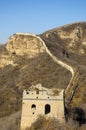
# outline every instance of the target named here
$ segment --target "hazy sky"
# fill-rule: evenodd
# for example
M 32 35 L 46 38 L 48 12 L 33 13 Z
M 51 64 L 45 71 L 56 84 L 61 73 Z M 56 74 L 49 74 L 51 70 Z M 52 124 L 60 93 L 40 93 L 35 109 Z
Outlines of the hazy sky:
M 39 34 L 47 30 L 64 25 L 70 23 L 81 21 L 86 21 L 86 0 L 0 0 L 0 43 L 5 42 L 6 42 L 9 36 L 17 32 L 29 32 L 37 34 Z

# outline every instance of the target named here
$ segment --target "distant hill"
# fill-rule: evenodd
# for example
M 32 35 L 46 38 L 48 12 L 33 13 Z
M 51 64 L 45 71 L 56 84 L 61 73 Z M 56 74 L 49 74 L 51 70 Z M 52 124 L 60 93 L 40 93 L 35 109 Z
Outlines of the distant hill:
M 71 74 L 70 72 L 54 62 L 51 58 L 46 52 L 46 50 L 42 44 L 40 40 L 39 40 L 33 36 L 25 34 L 20 33 L 16 33 L 10 37 L 5 45 L 0 45 L 0 117 L 5 116 L 21 109 L 22 96 L 22 92 L 24 89 L 28 89 L 31 85 L 35 85 L 39 83 L 41 83 L 44 87 L 51 88 L 66 88 L 71 78 Z M 63 61 L 64 61 L 68 64 L 77 67 L 80 74 L 79 77 L 78 87 L 74 96 L 73 100 L 71 104 L 72 107 L 82 107 L 84 110 L 86 103 L 86 52 L 86 22 L 81 22 L 83 23 L 75 23 L 67 25 L 47 31 L 42 34 L 38 35 L 45 43 L 47 47 L 51 52 L 54 55 Z

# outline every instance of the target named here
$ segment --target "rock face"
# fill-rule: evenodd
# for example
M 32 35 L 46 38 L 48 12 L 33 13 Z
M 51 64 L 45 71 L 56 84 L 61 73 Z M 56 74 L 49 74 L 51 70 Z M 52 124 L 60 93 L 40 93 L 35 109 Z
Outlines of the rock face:
M 28 58 L 33 58 L 39 55 L 39 53 L 41 53 L 45 52 L 45 48 L 44 47 L 40 41 L 41 40 L 37 39 L 35 35 L 27 34 L 19 33 L 17 33 L 15 34 L 8 39 L 8 44 L 7 42 L 6 49 L 13 55 L 27 55 L 30 57 Z
M 2 53 L 0 54 L 1 56 L 0 62 L 0 66 L 1 68 L 8 65 L 14 65 L 14 66 L 16 65 L 13 60 L 13 57 L 18 56 L 22 56 L 27 55 L 29 59 L 30 58 L 36 58 L 40 54 L 45 52 L 45 50 L 44 46 L 43 46 L 41 41 L 37 38 L 35 34 L 31 34 L 27 33 L 29 34 L 25 33 L 27 34 L 21 33 L 17 33 L 13 35 L 8 39 L 7 45 L 6 43 L 6 47 L 2 46 L 1 49 L 2 47 Z M 4 55 L 2 54 L 5 53 Z
M 86 32 L 86 23 L 75 23 L 73 24 L 68 25 L 58 28 L 56 28 L 52 30 L 46 32 L 41 35 L 40 35 L 46 43 L 51 49 L 51 45 L 53 45 L 53 49 L 55 45 L 55 47 L 59 52 L 60 50 L 59 55 L 62 51 L 62 49 L 66 49 L 64 50 L 67 51 L 69 53 L 71 53 L 77 55 L 84 55 L 82 56 L 86 55 L 86 44 L 85 46 L 86 40 L 86 36 L 85 38 Z

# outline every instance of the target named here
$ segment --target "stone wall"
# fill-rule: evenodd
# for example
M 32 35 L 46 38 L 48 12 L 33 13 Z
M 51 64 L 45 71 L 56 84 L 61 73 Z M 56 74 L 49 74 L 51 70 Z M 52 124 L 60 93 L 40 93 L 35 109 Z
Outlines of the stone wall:
M 36 90 L 31 90 L 33 91 L 29 90 L 24 90 L 23 95 L 22 109 L 21 124 L 21 130 L 25 130 L 25 128 L 30 127 L 32 123 L 36 120 L 39 115 L 43 115 L 51 117 L 55 117 L 57 119 L 62 122 L 64 121 L 64 103 L 63 94 L 63 90 L 57 95 L 48 94 L 48 91 L 42 90 L 43 91 L 38 91 L 38 89 Z

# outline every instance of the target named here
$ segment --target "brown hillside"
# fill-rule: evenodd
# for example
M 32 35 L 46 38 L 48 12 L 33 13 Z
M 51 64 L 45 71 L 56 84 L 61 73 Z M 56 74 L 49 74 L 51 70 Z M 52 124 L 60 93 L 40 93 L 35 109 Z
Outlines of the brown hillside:
M 0 115 L 1 117 L 9 114 L 19 110 L 21 109 L 21 105 L 22 93 L 23 89 L 27 89 L 32 85 L 34 85 L 41 82 L 44 87 L 53 88 L 51 87 L 60 88 L 66 88 L 70 80 L 71 76 L 70 72 L 60 66 L 54 62 L 48 54 L 47 54 L 45 49 L 41 42 L 37 39 L 32 36 L 25 35 L 20 33 L 17 33 L 10 37 L 6 45 L 1 45 L 0 48 L 0 100 Z M 79 77 L 78 86 L 74 97 L 71 105 L 74 107 L 75 106 L 83 107 L 83 109 L 86 102 L 86 97 L 85 99 L 86 93 L 86 36 L 85 38 L 86 32 L 86 24 L 85 22 L 83 23 L 76 23 L 53 29 L 49 31 L 42 33 L 44 34 L 38 35 L 41 37 L 52 54 L 56 56 L 63 61 L 64 61 L 69 64 L 77 67 L 80 74 Z
M 78 106 L 80 107 L 85 105 L 86 103 L 86 22 L 82 22 L 84 23 L 77 23 L 66 25 L 62 27 L 58 28 L 56 28 L 52 30 L 45 32 L 39 36 L 44 40 L 44 41 L 49 49 L 52 53 L 54 55 L 58 57 L 67 63 L 77 68 L 79 72 L 79 80 L 77 84 L 77 86 L 78 86 L 74 97 L 72 103 L 73 106 Z
M 20 109 L 21 109 L 21 105 L 22 93 L 23 89 L 27 89 L 32 85 L 36 85 L 34 84 L 40 83 L 44 86 L 50 88 L 54 87 L 57 88 L 66 88 L 66 87 L 68 84 L 71 76 L 70 72 L 53 62 L 53 61 L 50 56 L 46 53 L 44 46 L 35 38 L 34 37 L 21 34 L 16 34 L 14 35 L 8 39 L 8 42 L 4 48 L 1 47 L 1 51 L 0 56 L 1 56 L 0 73 L 0 106 L 1 104 L 0 111 L 0 116 L 4 116 L 8 114 L 16 111 Z M 27 43 L 27 47 L 26 45 Z

